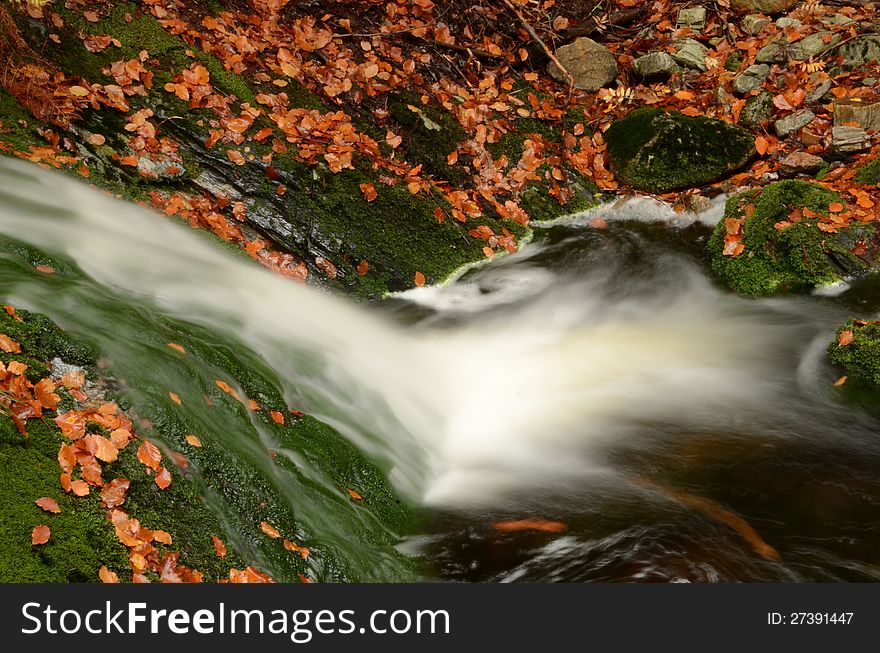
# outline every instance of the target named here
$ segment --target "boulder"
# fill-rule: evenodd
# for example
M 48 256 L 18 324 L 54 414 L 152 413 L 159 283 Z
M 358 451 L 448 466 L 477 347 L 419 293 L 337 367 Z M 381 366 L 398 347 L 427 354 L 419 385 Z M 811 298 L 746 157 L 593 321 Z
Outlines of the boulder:
M 780 176 L 788 178 L 804 174 L 810 175 L 818 172 L 825 165 L 825 161 L 820 157 L 814 155 L 803 151 L 796 151 L 789 154 L 780 161 L 780 166 L 779 170 Z
M 880 384 L 880 321 L 851 320 L 837 328 L 834 339 L 828 344 L 826 351 L 830 361 L 844 372 L 847 377 L 872 387 L 874 393 Z
M 780 138 L 784 138 L 793 133 L 805 127 L 815 119 L 815 115 L 810 109 L 803 109 L 774 122 L 774 128 L 777 134 Z
M 654 52 L 637 58 L 633 62 L 633 70 L 642 80 L 658 80 L 667 78 L 679 68 L 672 56 L 664 52 Z
M 704 72 L 708 69 L 705 60 L 708 51 L 706 47 L 699 42 L 693 39 L 683 39 L 674 43 L 676 49 L 672 57 L 679 64 L 685 67 L 699 70 Z
M 577 39 L 570 44 L 560 47 L 557 52 L 557 57 L 560 62 L 574 78 L 576 88 L 587 91 L 595 91 L 611 83 L 616 78 L 618 71 L 616 58 L 606 47 L 586 37 L 582 37 Z M 558 81 L 563 82 L 569 81 L 564 74 L 552 61 L 548 67 L 549 74 Z
M 850 154 L 867 151 L 871 146 L 871 139 L 864 129 L 848 126 L 834 126 L 832 129 L 832 149 L 836 152 L 842 154 Z
M 638 190 L 662 192 L 699 186 L 716 180 L 744 165 L 754 153 L 754 136 L 745 129 L 722 121 L 703 117 L 690 117 L 678 112 L 652 108 L 640 108 L 612 124 L 605 133 L 611 169 L 619 180 Z
M 770 67 L 765 64 L 755 64 L 750 66 L 734 79 L 733 86 L 735 92 L 744 95 L 761 87 L 770 73 Z
M 778 14 L 789 10 L 796 6 L 799 0 L 731 0 L 730 5 L 731 9 L 740 14 L 752 14 L 756 13 L 773 14 Z
M 695 30 L 702 30 L 706 24 L 707 13 L 705 7 L 692 7 L 679 10 L 677 17 L 677 28 L 689 28 Z
M 870 271 L 876 264 L 880 246 L 880 224 L 854 222 L 843 228 L 818 228 L 820 223 L 834 224 L 823 217 L 829 215 L 829 206 L 832 202 L 847 203 L 840 195 L 814 182 L 787 179 L 741 193 L 728 199 L 724 216 L 711 236 L 708 246 L 712 259 L 712 268 L 731 288 L 742 294 L 753 296 L 767 295 L 786 290 L 806 290 L 838 282 L 844 278 Z M 803 217 L 803 209 L 808 209 L 821 217 Z M 791 214 L 798 209 L 802 210 L 800 216 Z

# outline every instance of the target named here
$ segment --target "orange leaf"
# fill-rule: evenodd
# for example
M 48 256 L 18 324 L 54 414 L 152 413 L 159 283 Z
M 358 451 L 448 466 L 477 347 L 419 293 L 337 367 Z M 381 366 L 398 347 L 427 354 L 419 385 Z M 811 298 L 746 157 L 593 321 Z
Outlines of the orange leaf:
M 198 437 L 192 434 L 188 434 L 185 439 L 187 443 L 195 447 L 201 448 L 202 444 Z
M 414 282 L 417 287 L 421 287 L 425 285 L 426 281 L 425 275 L 421 271 L 417 271 L 414 276 Z
M 8 336 L 4 334 L 0 334 L 0 351 L 11 353 L 20 353 L 21 349 L 20 345 Z
M 102 565 L 99 571 L 99 577 L 102 582 L 106 584 L 115 584 L 119 582 L 117 574 L 115 572 L 111 571 L 104 565 Z
M 222 540 L 215 536 L 211 535 L 211 539 L 213 544 L 216 555 L 220 558 L 225 558 L 227 554 L 227 550 L 226 546 Z
M 843 330 L 838 335 L 838 346 L 847 346 L 853 342 L 854 336 L 853 332 L 850 330 Z
M 98 459 L 104 462 L 112 462 L 116 460 L 118 456 L 118 449 L 112 441 L 103 436 L 93 434 L 89 434 L 83 440 L 88 451 Z
M 56 385 L 53 380 L 47 378 L 39 381 L 34 387 L 34 395 L 43 407 L 49 410 L 54 410 L 60 401 L 60 396 L 55 393 Z
M 758 153 L 763 156 L 767 152 L 769 145 L 769 141 L 762 135 L 758 135 L 755 140 L 755 147 Z
M 187 353 L 184 347 L 178 344 L 174 343 L 167 343 L 167 345 L 166 346 L 177 351 L 182 354 L 183 354 Z
M 53 499 L 49 497 L 43 497 L 35 500 L 35 504 L 44 510 L 56 514 L 62 512 L 57 502 Z
M 172 478 L 170 472 L 166 467 L 162 466 L 158 470 L 154 478 L 155 483 L 159 488 L 163 490 L 167 488 L 172 482 Z
M 49 541 L 51 532 L 48 526 L 40 525 L 34 528 L 32 532 L 32 545 L 42 545 Z
M 161 454 L 157 446 L 146 440 L 142 442 L 137 451 L 137 457 L 139 461 L 148 467 L 154 470 L 158 470 L 161 462 Z
M 180 397 L 176 393 L 169 391 L 168 394 L 171 400 L 177 405 L 181 405 L 181 401 Z
M 81 480 L 74 480 L 76 481 L 71 481 L 70 486 L 72 492 L 77 496 L 86 496 L 90 493 L 90 489 L 88 485 L 85 481 Z
M 845 384 L 848 379 L 848 376 L 844 375 L 839 378 L 834 382 L 833 386 L 835 387 L 839 387 Z
M 357 266 L 357 271 L 360 276 L 364 276 L 368 273 L 369 269 L 369 263 L 365 260 L 361 260 Z
M 271 411 L 270 414 L 272 420 L 278 424 L 283 425 L 285 420 L 284 416 L 281 412 L 275 411 Z
M 347 491 L 351 498 L 355 500 L 363 500 L 363 498 L 361 494 L 360 494 L 356 491 L 351 489 L 347 489 Z
M 843 211 L 846 207 L 841 203 L 837 202 L 833 202 L 829 204 L 829 211 L 833 213 L 838 213 Z
M 541 519 L 522 519 L 496 522 L 491 526 L 497 531 L 506 533 L 524 531 L 537 531 L 555 533 L 560 533 L 567 530 L 567 525 L 563 522 Z
M 286 539 L 283 542 L 284 547 L 289 551 L 299 553 L 303 559 L 307 559 L 311 551 L 306 547 L 302 547 Z
M 278 530 L 266 521 L 262 521 L 260 524 L 261 529 L 265 534 L 274 539 L 280 538 L 281 534 Z

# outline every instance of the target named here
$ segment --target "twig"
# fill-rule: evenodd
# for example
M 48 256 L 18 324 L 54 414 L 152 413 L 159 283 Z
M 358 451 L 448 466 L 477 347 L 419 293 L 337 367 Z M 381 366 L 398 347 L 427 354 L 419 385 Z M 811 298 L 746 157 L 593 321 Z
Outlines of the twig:
M 540 37 L 534 29 L 526 20 L 516 7 L 508 0 L 502 0 L 503 4 L 512 12 L 516 15 L 522 25 L 530 35 L 533 40 L 540 45 L 544 52 L 557 67 L 562 72 L 569 82 L 570 88 L 575 87 L 575 82 L 574 78 L 568 70 L 563 65 Z

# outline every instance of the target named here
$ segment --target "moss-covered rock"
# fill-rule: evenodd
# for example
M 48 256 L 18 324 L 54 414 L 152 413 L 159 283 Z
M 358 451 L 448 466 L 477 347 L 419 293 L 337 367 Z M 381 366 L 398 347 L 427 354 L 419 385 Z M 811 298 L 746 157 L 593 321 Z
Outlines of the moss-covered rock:
M 880 184 L 880 156 L 859 167 L 854 178 L 857 183 L 868 185 L 876 185 Z
M 805 218 L 779 229 L 774 225 L 787 220 L 792 210 L 808 208 L 818 214 L 827 216 L 831 202 L 844 202 L 839 195 L 813 182 L 791 180 L 778 182 L 761 189 L 751 190 L 729 198 L 724 217 L 719 223 L 708 243 L 713 268 L 729 287 L 744 295 L 759 296 L 786 290 L 803 290 L 832 283 L 844 277 L 865 272 L 876 264 L 880 238 L 877 228 L 871 224 L 854 224 L 834 233 L 825 233 L 818 228 L 819 218 Z M 742 243 L 745 249 L 736 256 L 723 255 L 727 219 L 742 219 Z
M 841 368 L 845 374 L 854 379 L 873 386 L 880 386 L 880 321 L 867 322 L 859 320 L 851 320 L 838 328 L 835 340 L 828 345 L 827 352 L 830 361 Z
M 744 165 L 754 153 L 753 138 L 748 131 L 722 121 L 703 117 L 690 117 L 678 112 L 652 108 L 640 108 L 612 124 L 605 133 L 612 170 L 619 180 L 637 189 L 653 192 L 662 192 L 698 186 L 714 181 Z

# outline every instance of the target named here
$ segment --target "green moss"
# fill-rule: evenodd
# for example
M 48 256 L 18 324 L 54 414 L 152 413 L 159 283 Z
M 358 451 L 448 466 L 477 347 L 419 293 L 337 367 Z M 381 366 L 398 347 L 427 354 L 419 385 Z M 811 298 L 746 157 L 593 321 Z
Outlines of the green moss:
M 726 231 L 725 220 L 720 221 L 708 243 L 713 268 L 731 288 L 745 295 L 760 296 L 784 290 L 796 290 L 820 286 L 839 280 L 842 272 L 840 265 L 846 263 L 855 268 L 862 265 L 842 244 L 848 233 L 861 227 L 849 227 L 835 235 L 825 234 L 817 228 L 818 219 L 804 219 L 780 231 L 773 225 L 786 219 L 793 209 L 805 207 L 824 215 L 828 215 L 828 207 L 831 202 L 842 202 L 839 195 L 815 183 L 795 180 L 774 183 L 761 190 L 748 191 L 730 198 L 726 207 L 725 218 L 744 218 L 742 242 L 746 249 L 736 257 L 722 255 Z M 754 214 L 745 218 L 745 209 L 750 204 L 754 205 Z
M 860 166 L 859 167 L 853 180 L 860 184 L 869 185 L 875 185 L 880 184 L 880 156 L 871 161 Z
M 624 118 L 613 123 L 605 133 L 612 170 L 620 180 L 638 189 L 654 192 L 663 192 L 696 186 L 713 181 L 745 164 L 753 152 L 753 137 L 743 129 L 718 120 L 701 117 L 689 117 L 678 112 L 652 108 L 642 108 L 634 111 Z
M 45 368 L 45 362 L 57 356 L 69 364 L 84 366 L 93 365 L 97 360 L 98 352 L 94 345 L 80 338 L 73 338 L 69 336 L 44 315 L 17 309 L 14 316 L 10 315 L 4 310 L 0 312 L 0 332 L 10 337 L 21 345 L 22 351 L 35 365 Z M 18 321 L 15 316 L 23 319 Z
M 58 429 L 48 421 L 32 420 L 28 422 L 29 439 L 24 440 L 10 419 L 0 414 L 0 467 L 3 471 L 0 486 L 0 583 L 66 582 L 98 582 L 98 569 L 103 565 L 116 572 L 124 579 L 128 574 L 129 565 L 126 548 L 117 540 L 112 526 L 104 515 L 97 493 L 81 498 L 65 494 L 59 484 L 58 448 L 63 439 Z M 31 530 L 42 523 L 51 529 L 50 542 L 40 546 L 31 546 Z M 45 496 L 55 499 L 62 511 L 58 515 L 45 512 L 34 504 L 35 500 Z
M 872 386 L 880 386 L 880 322 L 871 322 L 867 323 L 851 320 L 837 329 L 835 340 L 827 346 L 827 353 L 831 362 L 843 369 L 846 374 L 855 380 L 864 382 Z M 853 333 L 852 343 L 844 346 L 838 345 L 840 333 L 848 331 Z
M 532 220 L 541 221 L 552 220 L 561 216 L 576 213 L 587 210 L 596 206 L 601 199 L 601 192 L 593 182 L 576 171 L 567 167 L 568 180 L 563 184 L 568 188 L 574 191 L 575 195 L 564 205 L 549 194 L 550 184 L 547 180 L 530 182 L 522 194 L 520 200 L 521 206 L 528 214 Z

